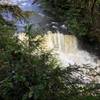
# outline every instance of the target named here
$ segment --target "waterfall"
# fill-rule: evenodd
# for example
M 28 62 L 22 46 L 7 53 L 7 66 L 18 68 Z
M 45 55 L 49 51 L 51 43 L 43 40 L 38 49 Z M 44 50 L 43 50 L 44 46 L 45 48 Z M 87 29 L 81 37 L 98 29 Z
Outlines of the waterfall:
M 67 54 L 68 53 L 72 53 L 76 51 L 77 51 L 78 45 L 77 46 L 78 42 L 77 44 L 77 38 L 76 37 L 72 35 L 68 35 L 60 34 L 59 32 L 53 33 L 49 31 L 48 31 L 47 35 L 45 36 L 47 36 L 47 40 L 46 40 L 48 48 L 50 49 L 54 49 L 55 51 L 62 52 Z
M 33 5 L 32 4 L 32 0 L 0 0 L 0 4 L 17 5 L 23 10 L 21 11 L 32 11 L 37 14 L 29 18 L 29 23 L 33 24 L 35 26 L 39 26 L 41 25 L 46 28 L 47 26 L 51 28 L 48 29 L 54 28 L 60 30 L 54 33 L 53 33 L 50 31 L 46 32 L 48 33 L 44 35 L 45 39 L 43 43 L 41 43 L 42 47 L 46 49 L 47 50 L 53 50 L 53 53 L 55 53 L 58 60 L 60 60 L 62 64 L 66 67 L 66 64 L 68 67 L 69 63 L 71 65 L 77 64 L 75 65 L 82 65 L 80 66 L 88 65 L 92 67 L 90 68 L 94 68 L 93 70 L 99 73 L 100 73 L 100 60 L 95 56 L 91 54 L 84 50 L 79 49 L 79 44 L 77 38 L 73 35 L 69 35 L 58 32 L 62 29 L 67 30 L 67 28 L 63 25 L 55 21 L 55 22 L 50 21 L 51 19 L 53 19 L 46 15 L 44 15 L 43 10 L 39 7 L 38 3 Z M 15 24 L 17 27 L 18 32 L 23 32 L 23 28 L 25 24 L 26 25 L 23 20 L 18 20 Z M 14 19 L 12 15 L 12 13 L 6 12 L 5 14 L 5 12 L 1 14 L 4 18 L 5 19 L 7 19 L 7 21 L 13 21 Z M 20 34 L 22 33 L 18 34 L 19 39 L 20 39 L 26 43 L 28 46 L 27 41 L 27 36 L 26 38 L 24 33 Z M 96 82 L 98 80 L 100 84 L 100 76 L 96 76 L 98 77 L 93 78 L 93 80 L 96 79 Z M 84 74 L 86 72 L 87 74 L 87 70 L 88 69 L 84 70 Z M 94 74 L 96 73 L 91 71 L 89 71 Z M 96 67 L 97 66 L 99 67 Z
M 59 32 L 53 33 L 50 31 L 49 30 L 45 36 L 46 37 L 45 39 L 46 43 L 45 48 L 50 50 L 51 48 L 57 55 L 58 53 L 59 58 L 64 64 L 69 65 L 69 64 L 73 65 L 75 64 L 80 65 L 84 65 L 84 64 L 92 66 L 98 66 L 100 65 L 100 61 L 95 57 L 97 56 L 92 55 L 86 51 L 78 49 L 80 48 L 78 48 L 79 44 L 78 46 L 78 41 L 76 37 L 73 35 L 66 35 Z
M 69 65 L 79 65 L 80 67 L 80 71 L 81 69 L 82 73 L 80 72 L 82 74 L 76 73 L 74 73 L 74 77 L 77 77 L 84 82 L 87 83 L 94 80 L 96 82 L 100 83 L 100 78 L 97 74 L 96 76 L 97 72 L 100 73 L 100 61 L 96 56 L 92 55 L 86 51 L 84 50 L 79 49 L 78 46 L 79 48 L 78 39 L 73 35 L 66 35 L 59 32 L 53 33 L 50 31 L 49 30 L 45 36 L 45 45 L 44 45 L 46 49 L 53 50 L 55 54 L 57 54 L 56 56 L 58 60 L 60 60 L 62 65 L 64 66 L 62 67 L 67 67 Z M 94 76 L 96 77 L 93 77 Z

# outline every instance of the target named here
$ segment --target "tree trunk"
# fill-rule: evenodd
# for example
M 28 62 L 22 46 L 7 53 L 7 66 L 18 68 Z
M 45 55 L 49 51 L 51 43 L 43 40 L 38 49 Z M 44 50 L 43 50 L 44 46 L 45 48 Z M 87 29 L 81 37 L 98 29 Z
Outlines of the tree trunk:
M 95 5 L 97 0 L 94 0 L 92 4 L 91 11 L 91 16 L 93 16 L 94 12 Z

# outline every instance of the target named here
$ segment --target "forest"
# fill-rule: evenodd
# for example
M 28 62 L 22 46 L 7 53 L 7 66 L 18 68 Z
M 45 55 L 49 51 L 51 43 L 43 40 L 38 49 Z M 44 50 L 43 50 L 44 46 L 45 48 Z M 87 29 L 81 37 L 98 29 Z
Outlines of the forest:
M 100 0 L 0 0 L 0 100 L 100 100 Z M 61 55 L 61 59 L 59 55 L 62 53 L 67 57 Z

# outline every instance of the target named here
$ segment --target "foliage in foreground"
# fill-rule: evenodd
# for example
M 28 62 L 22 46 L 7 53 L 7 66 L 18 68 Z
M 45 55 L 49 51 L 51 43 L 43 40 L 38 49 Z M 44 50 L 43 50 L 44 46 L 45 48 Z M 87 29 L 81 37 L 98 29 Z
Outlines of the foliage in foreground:
M 0 70 L 1 74 L 0 81 L 1 79 L 0 90 L 1 88 L 0 94 L 7 100 L 24 100 L 33 99 L 38 100 L 38 99 L 42 100 L 46 100 L 47 98 L 47 97 L 52 99 L 57 97 L 56 94 L 57 89 L 58 91 L 58 86 L 60 85 L 59 89 L 60 88 L 63 86 L 63 82 L 59 81 L 61 80 L 60 74 L 61 74 L 59 67 L 57 68 L 52 68 L 57 66 L 55 62 L 55 59 L 51 59 L 51 54 L 47 53 L 42 53 L 41 51 L 41 54 L 35 53 L 37 54 L 31 55 L 34 53 L 35 49 L 38 45 L 35 48 L 34 43 L 34 42 L 31 41 L 32 39 L 26 42 L 32 42 L 27 46 L 23 45 L 23 42 L 19 44 L 17 41 L 19 41 L 18 38 L 17 38 L 10 34 L 1 34 L 0 37 L 0 41 L 2 41 L 0 44 Z M 36 44 L 38 44 L 37 41 L 35 41 L 35 45 Z M 30 45 L 31 43 L 31 46 L 28 46 Z M 58 77 L 59 75 L 59 79 Z
M 12 34 L 0 34 L 0 98 L 2 98 L 4 100 L 90 100 L 99 100 L 100 96 L 96 96 L 95 87 L 91 87 L 89 84 L 87 89 L 83 86 L 78 86 L 77 84 L 73 84 L 73 82 L 80 83 L 80 81 L 72 77 L 72 72 L 78 71 L 77 70 L 77 66 L 70 66 L 65 69 L 62 69 L 55 58 L 54 57 L 50 52 L 45 52 L 42 50 L 40 45 L 42 36 L 39 36 L 41 37 L 37 39 L 36 36 L 38 36 L 34 33 L 33 35 L 30 31 L 30 26 L 27 31 L 25 36 L 27 36 L 27 41 L 25 42 L 21 40 L 16 36 L 15 36 Z
M 37 31 L 35 35 L 35 33 L 31 31 L 31 26 L 26 28 L 28 29 L 27 30 L 25 36 L 27 37 L 25 42 L 23 41 L 13 34 L 14 32 L 13 27 L 8 23 L 0 17 L 0 100 L 90 100 L 99 100 L 100 96 L 99 97 L 98 91 L 95 91 L 96 87 L 91 85 L 86 86 L 78 86 L 78 82 L 79 83 L 81 83 L 80 80 L 74 79 L 72 76 L 72 72 L 78 71 L 77 70 L 77 66 L 70 66 L 66 68 L 68 69 L 62 69 L 55 58 L 51 53 L 51 52 L 46 51 L 44 52 L 40 44 L 43 41 L 42 36 L 41 34 L 40 38 L 35 37 L 37 36 Z M 73 84 L 73 83 L 77 83 L 77 84 Z

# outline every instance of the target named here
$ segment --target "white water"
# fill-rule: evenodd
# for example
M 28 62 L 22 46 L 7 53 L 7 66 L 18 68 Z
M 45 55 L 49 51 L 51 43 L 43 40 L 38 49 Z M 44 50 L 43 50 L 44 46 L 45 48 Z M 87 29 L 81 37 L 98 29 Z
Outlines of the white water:
M 53 32 L 48 31 L 48 35 L 46 35 L 47 37 L 46 41 L 47 43 L 47 48 L 52 49 L 54 49 L 55 52 L 58 53 L 59 56 L 63 63 L 67 65 L 70 64 L 75 65 L 73 64 L 81 65 L 88 64 L 86 65 L 94 66 L 98 66 L 100 65 L 100 61 L 95 57 L 97 56 L 91 55 L 87 52 L 83 50 L 80 50 L 78 47 L 78 42 L 77 38 L 73 35 L 65 35 L 61 33 L 57 32 L 55 33 L 51 33 Z
M 73 65 L 75 64 L 83 66 L 84 64 L 87 65 L 91 66 L 92 69 L 93 67 L 95 71 L 95 68 L 97 72 L 100 73 L 100 61 L 96 56 L 92 55 L 86 51 L 82 50 L 81 50 L 78 48 L 79 44 L 77 38 L 75 36 L 71 35 L 65 35 L 61 33 L 58 31 L 54 33 L 53 33 L 49 31 L 48 32 L 46 36 L 46 41 L 45 39 L 46 43 L 45 42 L 46 46 L 46 49 L 53 49 L 55 54 L 59 55 L 56 57 L 61 60 L 59 61 L 61 61 L 65 67 L 66 65 L 68 66 L 69 64 Z M 31 22 L 37 24 L 42 21 L 46 21 L 45 16 L 41 16 L 42 10 L 41 12 L 37 5 L 32 6 L 32 0 L 9 0 L 10 1 L 5 3 L 10 4 L 18 5 L 22 10 L 27 11 L 35 11 L 39 14 L 37 15 L 35 15 L 35 18 L 34 17 L 34 15 L 31 20 Z M 24 24 L 23 20 L 21 24 L 19 21 L 15 24 L 18 25 L 20 27 Z M 100 77 L 96 78 L 95 76 L 96 81 L 99 82 L 100 82 L 100 80 L 97 79 L 100 79 Z M 58 27 L 53 25 L 52 27 L 58 29 Z M 6 0 L 1 0 L 0 3 L 3 1 L 3 2 L 8 0 Z M 51 23 L 56 25 L 55 23 L 51 22 Z M 88 78 L 84 77 L 86 81 L 86 79 Z M 64 27 L 64 25 L 60 26 L 63 27 Z M 85 72 L 88 70 L 83 71 Z M 98 68 L 96 67 L 97 65 L 98 67 Z M 10 19 L 11 21 L 11 16 Z M 36 20 L 32 20 L 34 19 L 35 19 Z M 6 17 L 5 18 L 6 20 Z M 94 75 L 94 72 L 93 73 Z
M 63 66 L 63 67 L 67 67 L 69 65 L 79 65 L 80 67 L 79 69 L 84 72 L 73 73 L 73 76 L 78 78 L 84 82 L 87 83 L 93 81 L 100 83 L 100 76 L 97 75 L 97 73 L 100 73 L 100 61 L 96 56 L 92 55 L 88 52 L 84 50 L 81 50 L 78 48 L 79 44 L 77 38 L 73 35 L 65 35 L 59 32 L 53 33 L 50 31 L 49 30 L 46 36 L 46 49 L 53 49 L 54 53 L 58 55 L 56 56 L 58 60 L 59 59 L 60 60 Z

